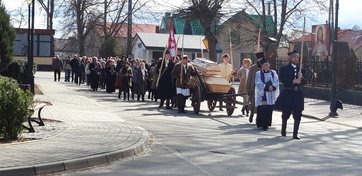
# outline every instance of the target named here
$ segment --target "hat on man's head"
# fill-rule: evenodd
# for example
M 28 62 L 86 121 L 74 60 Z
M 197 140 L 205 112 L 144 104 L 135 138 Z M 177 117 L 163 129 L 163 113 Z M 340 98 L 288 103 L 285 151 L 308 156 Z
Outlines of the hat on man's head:
M 256 54 L 256 58 L 259 59 L 264 58 L 264 53 L 262 52 L 257 52 Z
M 257 57 L 256 62 L 258 67 L 260 68 L 262 64 L 259 62 L 264 59 L 264 52 L 257 52 L 256 55 L 256 59 Z
M 267 59 L 266 58 L 262 58 L 259 60 L 259 64 L 262 65 L 266 63 L 269 63 Z
M 188 55 L 184 55 L 183 54 L 182 59 L 188 59 Z
M 287 53 L 289 57 L 290 56 L 295 55 L 295 54 L 299 54 L 299 52 L 295 50 L 294 50 L 291 52 Z

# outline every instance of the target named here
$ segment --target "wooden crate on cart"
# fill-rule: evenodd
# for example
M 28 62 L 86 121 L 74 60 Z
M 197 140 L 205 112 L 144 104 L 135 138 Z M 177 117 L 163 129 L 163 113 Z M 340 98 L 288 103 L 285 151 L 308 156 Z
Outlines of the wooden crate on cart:
M 217 93 L 228 93 L 231 87 L 231 85 L 224 77 L 216 76 L 203 76 L 204 83 L 208 90 L 208 92 Z
M 221 75 L 221 71 L 217 64 L 217 63 L 214 62 L 206 59 L 201 58 L 197 58 L 192 61 L 193 66 L 197 69 L 198 73 L 200 76 L 207 90 L 207 92 L 216 93 L 228 93 L 231 87 L 230 83 L 223 77 Z
M 210 76 L 218 75 L 221 76 L 221 71 L 217 64 L 217 63 L 214 62 L 206 59 L 201 58 L 197 58 L 192 61 L 192 65 L 197 69 L 199 75 Z

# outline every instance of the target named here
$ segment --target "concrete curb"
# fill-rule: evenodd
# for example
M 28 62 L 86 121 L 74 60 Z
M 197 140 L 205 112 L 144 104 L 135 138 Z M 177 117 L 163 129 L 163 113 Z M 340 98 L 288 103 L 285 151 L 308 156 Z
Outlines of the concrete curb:
M 16 167 L 6 168 L 0 169 L 0 176 L 13 176 L 17 175 L 22 176 L 31 176 L 38 175 L 49 174 L 80 169 L 101 165 L 107 164 L 118 160 L 128 158 L 139 154 L 145 151 L 149 143 L 149 133 L 144 128 L 139 128 L 143 130 L 142 136 L 137 143 L 127 148 L 118 151 L 114 151 L 110 152 L 81 158 L 50 163 L 46 163 L 38 165 L 20 167 Z

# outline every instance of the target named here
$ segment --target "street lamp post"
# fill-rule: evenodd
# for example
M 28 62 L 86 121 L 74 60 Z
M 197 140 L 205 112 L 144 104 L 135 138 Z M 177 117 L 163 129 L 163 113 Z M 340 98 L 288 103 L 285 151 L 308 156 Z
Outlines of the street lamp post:
M 33 57 L 34 39 L 34 15 L 35 10 L 34 5 L 35 7 L 35 1 L 33 0 L 27 0 L 28 4 L 28 55 L 27 62 L 26 77 L 27 79 L 26 83 L 30 85 L 30 90 L 34 95 L 34 84 L 33 65 Z
M 31 91 L 32 94 L 34 94 L 34 84 L 33 65 L 33 58 L 34 38 L 33 34 L 34 30 L 34 9 L 35 11 L 34 5 L 35 1 L 33 0 L 27 0 L 28 6 L 28 20 L 27 39 L 27 63 L 22 82 L 23 82 L 22 87 L 23 88 Z
M 336 4 L 335 9 L 336 9 L 335 14 L 336 12 L 335 19 L 334 36 L 333 49 L 332 68 L 332 86 L 330 100 L 330 111 L 329 116 L 334 117 L 338 116 L 338 113 L 336 112 L 337 100 L 336 96 L 337 92 L 336 79 L 336 72 L 337 50 L 337 45 L 336 41 L 338 40 L 338 18 L 339 4 L 339 0 L 336 0 Z

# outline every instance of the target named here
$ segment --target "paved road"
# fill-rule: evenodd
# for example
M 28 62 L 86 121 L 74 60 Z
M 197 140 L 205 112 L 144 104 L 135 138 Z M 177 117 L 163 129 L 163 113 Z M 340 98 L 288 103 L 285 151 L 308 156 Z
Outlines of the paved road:
M 360 175 L 362 169 L 359 164 L 362 160 L 362 132 L 359 128 L 360 114 L 352 117 L 355 126 L 344 123 L 349 118 L 340 118 L 333 121 L 323 121 L 315 119 L 303 118 L 300 131 L 301 140 L 291 140 L 292 120 L 288 126 L 288 138 L 280 137 L 280 112 L 274 112 L 273 125 L 269 131 L 261 131 L 248 122 L 247 118 L 241 117 L 240 108 L 229 118 L 225 112 L 216 111 L 209 114 L 204 101 L 200 115 L 194 115 L 188 101 L 187 114 L 179 115 L 173 110 L 158 109 L 155 102 L 125 102 L 116 98 L 116 93 L 108 94 L 102 91 L 94 93 L 84 86 L 78 87 L 62 82 L 56 84 L 62 84 L 78 92 L 80 96 L 84 96 L 102 105 L 104 109 L 116 114 L 125 120 L 141 126 L 152 133 L 151 146 L 146 153 L 129 159 L 117 161 L 112 164 L 85 170 L 59 174 L 65 176 L 94 176 L 98 175 L 107 176 L 140 176 L 185 175 L 228 176 L 243 175 L 333 175 Z M 307 112 L 313 115 L 321 117 L 328 106 L 321 103 L 312 101 L 311 104 L 317 104 L 319 108 Z M 352 111 L 357 114 L 358 109 Z

